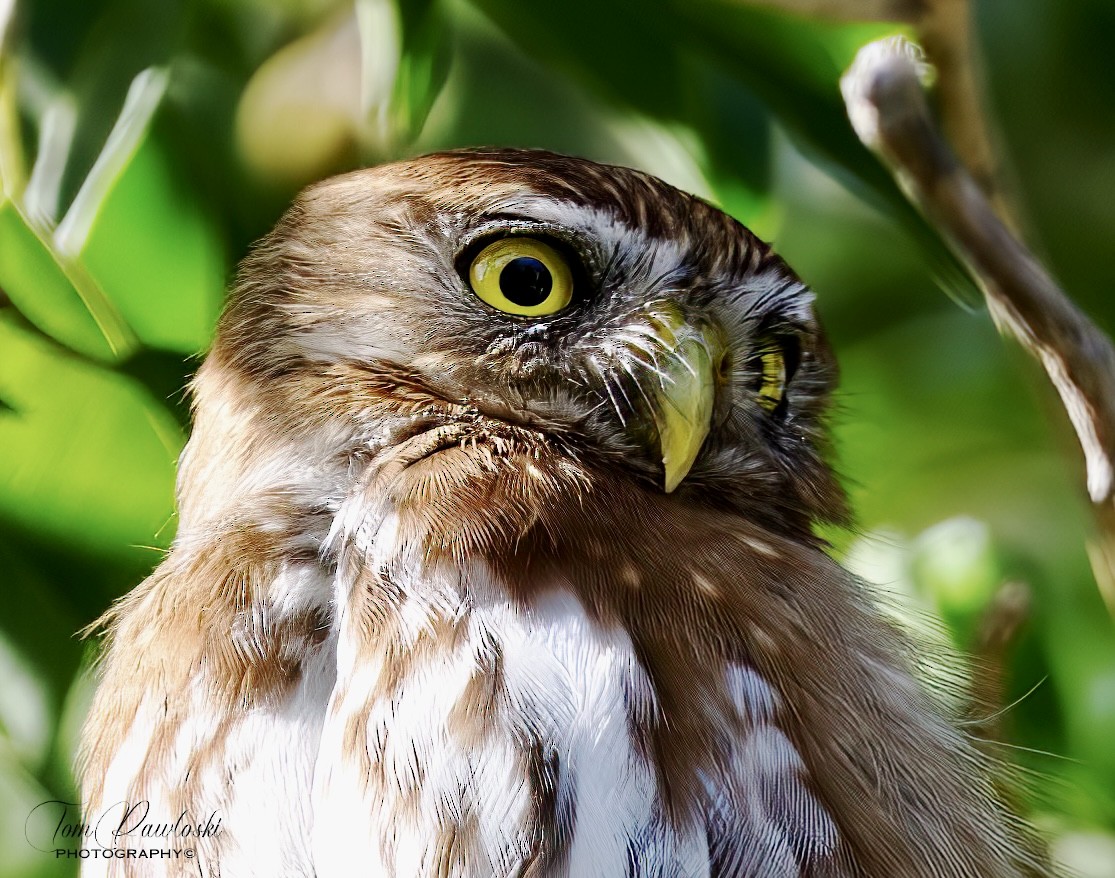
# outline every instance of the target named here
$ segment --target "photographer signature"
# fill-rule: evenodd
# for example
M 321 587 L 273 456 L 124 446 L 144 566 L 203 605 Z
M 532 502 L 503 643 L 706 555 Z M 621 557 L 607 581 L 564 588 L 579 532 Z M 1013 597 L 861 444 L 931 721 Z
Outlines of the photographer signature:
M 152 814 L 149 800 L 132 802 L 122 801 L 108 807 L 99 814 L 82 816 L 80 804 L 55 799 L 39 803 L 30 813 L 25 824 L 25 836 L 29 844 L 46 853 L 64 845 L 86 847 L 94 844 L 103 848 L 118 846 L 128 840 L 147 839 L 200 839 L 216 837 L 221 831 L 221 818 L 217 810 L 199 820 L 188 810 L 182 810 L 175 818 Z

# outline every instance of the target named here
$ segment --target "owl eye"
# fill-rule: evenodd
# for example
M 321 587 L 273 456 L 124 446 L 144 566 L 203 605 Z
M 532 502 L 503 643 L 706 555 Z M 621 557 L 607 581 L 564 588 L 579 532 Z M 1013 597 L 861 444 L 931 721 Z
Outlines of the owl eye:
M 540 240 L 526 237 L 507 237 L 488 244 L 473 260 L 469 269 L 469 280 L 473 290 L 480 299 L 504 313 L 521 316 L 543 316 L 553 314 L 565 308 L 572 301 L 573 287 L 572 272 L 566 259 L 550 245 Z
M 783 402 L 786 386 L 791 376 L 792 364 L 788 363 L 787 346 L 778 338 L 766 338 L 760 344 L 749 364 L 749 370 L 753 376 L 753 388 L 760 406 L 770 412 L 776 412 Z

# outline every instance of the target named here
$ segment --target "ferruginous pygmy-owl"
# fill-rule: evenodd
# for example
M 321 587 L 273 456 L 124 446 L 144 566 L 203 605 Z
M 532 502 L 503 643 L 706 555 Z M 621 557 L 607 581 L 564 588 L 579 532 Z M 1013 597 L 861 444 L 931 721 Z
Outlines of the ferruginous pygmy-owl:
M 915 682 L 915 653 L 858 582 L 827 556 L 814 524 L 846 521 L 844 495 L 825 459 L 824 413 L 836 372 L 805 286 L 766 245 L 726 214 L 643 173 L 535 151 L 450 152 L 348 174 L 310 187 L 244 262 L 213 346 L 193 385 L 196 427 L 180 463 L 178 537 L 158 570 L 108 614 L 110 641 L 84 739 L 83 792 L 87 816 L 117 823 L 126 803 L 144 802 L 144 824 L 221 822 L 218 832 L 183 838 L 196 860 L 94 859 L 86 869 L 139 875 L 304 876 L 659 878 L 834 876 L 984 878 L 1046 874 L 1033 842 L 1000 797 L 998 775 L 932 693 Z M 139 829 L 115 843 L 134 847 Z

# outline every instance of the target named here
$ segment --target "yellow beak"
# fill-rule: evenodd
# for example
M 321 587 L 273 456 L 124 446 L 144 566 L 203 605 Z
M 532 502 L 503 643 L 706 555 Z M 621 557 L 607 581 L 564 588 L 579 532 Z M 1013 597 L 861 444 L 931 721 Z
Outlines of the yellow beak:
M 699 330 L 663 315 L 654 315 L 663 331 L 657 334 L 666 349 L 665 356 L 659 360 L 652 402 L 653 414 L 664 470 L 664 490 L 669 493 L 675 490 L 691 469 L 709 433 L 724 346 L 717 333 L 709 329 Z

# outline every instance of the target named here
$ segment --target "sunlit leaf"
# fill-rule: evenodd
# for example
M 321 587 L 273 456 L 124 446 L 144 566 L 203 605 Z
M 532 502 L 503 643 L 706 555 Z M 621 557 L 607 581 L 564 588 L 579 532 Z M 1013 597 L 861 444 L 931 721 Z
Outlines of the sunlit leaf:
M 128 166 L 145 137 L 152 118 L 166 90 L 168 79 L 166 71 L 153 68 L 141 72 L 131 83 L 122 109 L 98 157 L 54 234 L 55 247 L 62 254 L 71 258 L 78 256 L 84 249 L 89 233 L 99 214 L 108 195 Z
M 0 287 L 24 316 L 44 332 L 73 350 L 93 358 L 109 361 L 125 356 L 135 348 L 136 340 L 119 312 L 97 284 L 79 264 L 59 257 L 48 240 L 32 228 L 12 200 L 0 201 Z
M 391 100 L 391 113 L 394 128 L 411 139 L 417 136 L 447 80 L 451 61 L 452 23 L 443 3 L 438 0 L 419 0 L 419 2 L 403 2 L 398 5 L 402 35 L 400 57 Z
M 53 97 L 43 112 L 39 127 L 39 137 L 35 161 L 29 180 L 20 200 L 23 211 L 35 228 L 44 229 L 50 228 L 57 222 L 61 196 L 61 188 L 77 124 L 77 107 L 72 95 L 63 91 Z
M 146 346 L 189 354 L 203 350 L 208 345 L 223 299 L 226 267 L 222 244 L 193 193 L 184 190 L 172 174 L 163 151 L 151 138 L 139 147 L 100 207 L 80 256 L 89 273 L 96 280 Z
M 61 223 L 51 236 L 12 201 L 0 205 L 0 283 L 24 316 L 49 335 L 78 352 L 100 359 L 124 358 L 135 350 L 138 339 L 152 347 L 194 354 L 206 346 L 221 303 L 225 269 L 221 243 L 190 192 L 184 192 L 172 176 L 160 149 L 148 136 L 150 122 L 167 84 L 165 73 L 148 70 L 135 79 L 119 119 L 94 166 Z M 52 212 L 72 130 L 67 100 L 61 100 L 59 125 L 50 126 L 56 114 L 44 116 L 40 154 L 26 194 L 46 220 Z
M 25 318 L 62 344 L 90 357 L 107 360 L 123 358 L 134 350 L 138 341 L 113 299 L 80 260 L 90 233 L 108 197 L 131 162 L 165 89 L 166 74 L 148 69 L 135 78 L 119 118 L 98 159 L 59 226 L 52 233 L 45 223 L 52 214 L 73 128 L 72 120 L 52 137 L 50 113 L 45 121 L 44 144 L 46 151 L 33 174 L 32 203 L 39 217 L 38 223 L 17 205 L 11 193 L 0 193 L 0 286 Z
M 183 438 L 171 415 L 128 378 L 59 353 L 48 342 L 25 331 L 0 312 L 0 393 L 17 411 L 0 417 L 0 516 L 71 545 L 119 555 L 147 552 L 139 547 L 170 538 L 163 528 L 171 516 L 174 466 Z

